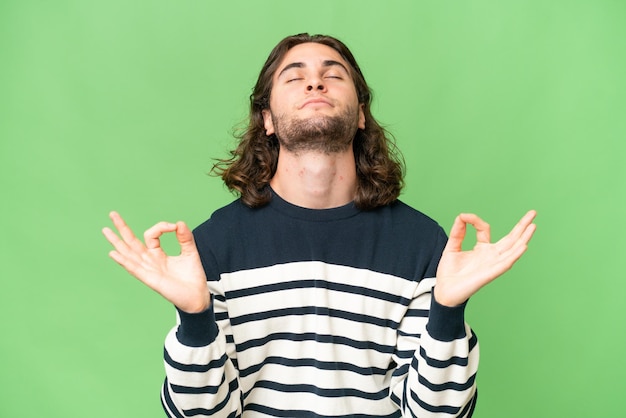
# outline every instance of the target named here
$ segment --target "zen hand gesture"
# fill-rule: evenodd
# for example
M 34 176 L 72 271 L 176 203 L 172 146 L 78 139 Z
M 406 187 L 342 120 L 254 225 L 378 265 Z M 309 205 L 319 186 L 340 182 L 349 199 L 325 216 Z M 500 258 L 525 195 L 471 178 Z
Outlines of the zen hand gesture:
M 110 257 L 123 267 L 130 273 L 183 311 L 190 313 L 200 312 L 208 308 L 210 304 L 210 294 L 207 287 L 206 278 L 195 244 L 192 233 L 183 221 L 175 224 L 163 222 L 157 224 L 146 231 L 144 235 L 145 245 L 138 239 L 117 212 L 111 212 L 110 217 L 119 233 L 120 237 L 109 228 L 104 228 L 102 232 L 115 249 L 109 253 Z M 160 246 L 160 240 L 161 234 L 175 232 L 182 251 L 179 256 L 167 256 Z
M 490 242 L 490 226 L 477 216 L 472 214 L 462 214 L 457 217 L 451 229 L 449 240 L 443 252 L 437 271 L 437 277 L 434 295 L 438 303 L 448 306 L 455 306 L 464 302 L 481 288 L 495 279 L 511 268 L 526 250 L 528 244 L 536 228 L 532 221 L 537 213 L 530 210 L 505 237 L 495 243 Z M 465 237 L 467 224 L 473 225 L 476 230 L 477 242 L 474 248 L 468 251 L 462 251 L 462 242 Z

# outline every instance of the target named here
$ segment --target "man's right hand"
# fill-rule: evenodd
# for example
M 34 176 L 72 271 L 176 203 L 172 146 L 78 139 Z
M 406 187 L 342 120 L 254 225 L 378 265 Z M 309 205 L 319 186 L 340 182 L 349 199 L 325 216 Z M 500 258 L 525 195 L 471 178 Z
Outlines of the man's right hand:
M 110 217 L 120 237 L 110 228 L 104 228 L 102 232 L 115 249 L 109 253 L 110 257 L 135 277 L 157 292 L 181 310 L 188 313 L 197 313 L 206 310 L 210 305 L 210 294 L 207 287 L 206 278 L 199 256 L 192 233 L 184 222 L 170 223 L 162 222 L 158 223 L 146 231 L 144 235 L 145 244 L 138 239 L 119 214 L 111 211 Z M 163 234 L 174 232 L 181 248 L 181 253 L 177 256 L 168 256 L 162 249 L 160 245 L 160 238 Z

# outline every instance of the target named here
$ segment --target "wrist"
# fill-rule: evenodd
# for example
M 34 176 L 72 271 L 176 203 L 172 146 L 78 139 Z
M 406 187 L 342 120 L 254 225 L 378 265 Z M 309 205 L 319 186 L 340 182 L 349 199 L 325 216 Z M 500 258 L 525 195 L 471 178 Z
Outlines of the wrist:
M 174 303 L 175 307 L 179 312 L 183 312 L 189 314 L 198 314 L 208 310 L 211 306 L 212 302 L 211 295 L 206 286 L 201 290 L 205 290 L 202 299 L 194 300 L 189 300 L 193 298 L 188 298 L 183 301 L 186 303 Z
M 450 307 L 440 304 L 434 296 L 431 300 L 428 323 L 426 327 L 429 334 L 435 339 L 441 341 L 450 341 L 461 338 L 466 337 L 464 313 L 467 301 L 459 305 Z
M 176 333 L 177 339 L 183 344 L 192 347 L 198 347 L 205 346 L 214 341 L 218 333 L 218 330 L 213 309 L 213 303 L 206 310 L 195 313 L 186 312 L 176 307 L 180 321 L 180 324 Z
M 436 284 L 433 290 L 433 297 L 438 304 L 450 308 L 459 306 L 464 305 L 467 301 L 467 299 L 460 299 L 450 294 L 452 292 L 446 292 L 446 287 L 440 284 L 438 279 Z

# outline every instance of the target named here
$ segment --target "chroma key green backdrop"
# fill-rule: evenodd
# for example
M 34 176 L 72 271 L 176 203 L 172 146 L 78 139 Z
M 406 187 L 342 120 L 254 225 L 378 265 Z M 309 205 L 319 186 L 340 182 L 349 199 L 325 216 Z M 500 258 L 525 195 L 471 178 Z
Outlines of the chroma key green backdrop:
M 3 0 L 0 5 L 0 417 L 162 417 L 158 395 L 163 376 L 162 342 L 174 321 L 174 309 L 108 259 L 109 246 L 100 233 L 110 210 L 119 210 L 138 232 L 158 221 L 183 219 L 194 227 L 232 198 L 218 179 L 206 176 L 214 158 L 224 157 L 234 143 L 231 133 L 246 117 L 247 99 L 266 54 L 284 36 L 300 32 L 325 33 L 340 37 L 351 47 L 375 93 L 374 114 L 395 135 L 407 162 L 407 185 L 402 199 L 438 220 L 448 230 L 457 212 L 475 211 L 492 224 L 494 237 L 501 237 L 527 209 L 538 209 L 538 230 L 525 257 L 506 275 L 480 292 L 470 303 L 466 317 L 482 341 L 477 418 L 616 417 L 623 415 L 626 338 L 626 251 L 624 221 L 626 185 L 626 3 L 618 0 L 317 1 L 93 0 Z M 171 239 L 165 245 L 176 252 Z

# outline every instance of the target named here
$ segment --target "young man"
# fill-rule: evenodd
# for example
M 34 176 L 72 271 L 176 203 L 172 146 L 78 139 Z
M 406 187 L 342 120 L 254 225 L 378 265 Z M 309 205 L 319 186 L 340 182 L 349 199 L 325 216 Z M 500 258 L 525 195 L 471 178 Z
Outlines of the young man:
M 370 114 L 370 92 L 350 51 L 336 38 L 303 34 L 286 38 L 274 48 L 260 74 L 251 99 L 250 123 L 231 159 L 218 162 L 216 169 L 230 188 L 238 192 L 241 198 L 216 212 L 192 233 L 183 222 L 158 224 L 146 231 L 143 244 L 115 211 L 110 215 L 121 237 L 108 228 L 102 232 L 115 248 L 110 254 L 114 260 L 177 307 L 179 323 L 165 339 L 166 380 L 161 394 L 167 416 L 384 417 L 471 417 L 476 399 L 475 375 L 478 367 L 478 340 L 464 321 L 465 302 L 479 289 L 509 269 L 524 252 L 534 230 L 534 211 L 528 212 L 505 238 L 490 244 L 489 226 L 475 215 L 461 214 L 454 222 L 449 241 L 436 222 L 399 201 L 403 170 L 384 131 Z M 174 231 L 182 247 L 180 256 L 167 256 L 160 248 L 159 237 Z M 468 222 L 477 229 L 477 243 L 473 251 L 460 250 Z

